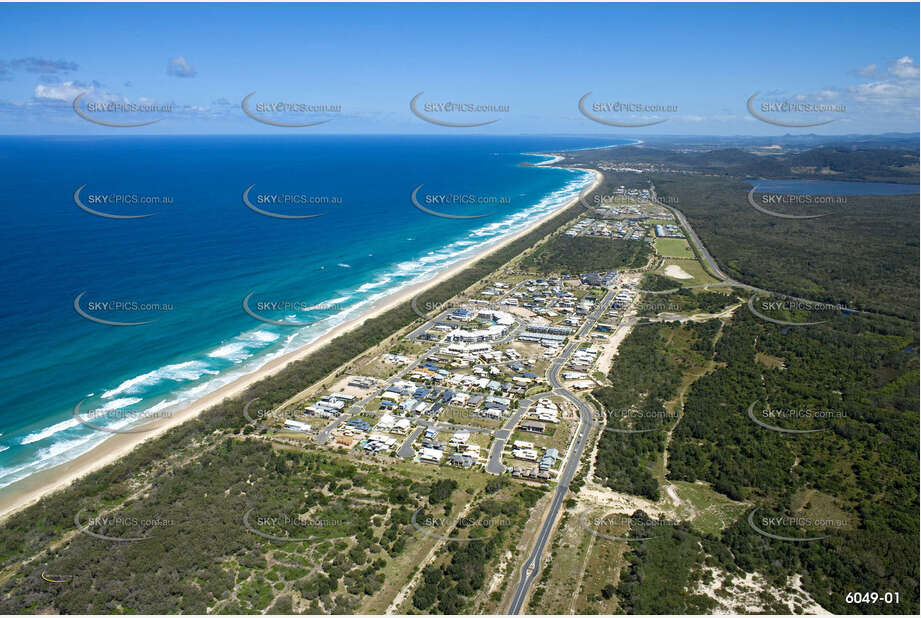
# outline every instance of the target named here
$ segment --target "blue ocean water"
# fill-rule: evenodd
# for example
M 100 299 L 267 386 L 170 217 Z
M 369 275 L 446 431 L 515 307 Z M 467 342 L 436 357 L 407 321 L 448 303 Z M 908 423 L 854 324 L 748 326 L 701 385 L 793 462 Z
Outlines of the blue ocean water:
M 759 188 L 759 192 L 782 193 L 801 195 L 901 195 L 918 193 L 918 185 L 891 183 L 810 180 L 784 180 L 750 179 L 746 181 Z
M 85 418 L 102 409 L 96 425 L 126 429 L 145 416 L 167 414 L 313 339 L 404 286 L 428 279 L 490 242 L 527 226 L 534 218 L 558 208 L 592 180 L 588 172 L 521 166 L 543 160 L 527 153 L 630 143 L 609 138 L 364 136 L 118 137 L 0 138 L 4 190 L 0 195 L 0 253 L 2 257 L 0 332 L 8 352 L 0 370 L 0 487 L 78 456 L 111 435 L 80 424 L 73 416 L 76 404 Z M 489 215 L 474 219 L 446 219 L 427 214 L 414 207 L 409 196 L 420 184 L 419 199 L 429 196 L 472 196 L 494 200 L 489 205 L 429 206 L 447 213 Z M 102 203 L 100 196 L 162 196 L 173 201 L 152 205 Z M 260 215 L 244 205 L 241 195 L 250 186 L 250 203 L 271 213 L 324 215 L 305 219 L 283 219 Z M 73 195 L 79 187 L 81 204 L 104 214 L 158 214 L 138 219 L 113 219 L 92 215 L 77 206 Z M 267 319 L 301 325 L 274 325 L 253 318 L 243 310 L 243 299 L 252 293 L 248 306 Z M 91 317 L 117 322 L 152 322 L 136 326 L 112 326 L 81 317 L 73 305 Z M 270 202 L 274 195 L 294 201 L 282 206 Z M 304 196 L 327 203 L 305 205 Z

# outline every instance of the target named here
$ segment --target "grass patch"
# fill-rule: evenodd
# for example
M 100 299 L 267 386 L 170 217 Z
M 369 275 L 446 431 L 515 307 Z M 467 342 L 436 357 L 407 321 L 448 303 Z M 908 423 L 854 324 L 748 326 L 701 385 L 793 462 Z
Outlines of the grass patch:
M 679 497 L 690 505 L 691 509 L 685 509 L 689 511 L 691 527 L 703 533 L 715 535 L 738 519 L 749 506 L 744 503 L 736 502 L 715 491 L 708 484 L 679 481 L 673 484 L 675 491 Z
M 666 276 L 678 282 L 683 285 L 701 285 L 715 283 L 719 281 L 709 275 L 701 264 L 697 261 L 670 259 L 666 259 L 660 268 L 653 272 L 656 274 Z M 674 266 L 678 267 L 692 277 L 690 279 L 671 277 L 667 272 L 670 266 Z
M 666 238 L 657 238 L 655 242 L 655 248 L 657 253 L 661 256 L 668 258 L 694 258 L 695 254 L 689 245 L 686 239 L 680 238 Z

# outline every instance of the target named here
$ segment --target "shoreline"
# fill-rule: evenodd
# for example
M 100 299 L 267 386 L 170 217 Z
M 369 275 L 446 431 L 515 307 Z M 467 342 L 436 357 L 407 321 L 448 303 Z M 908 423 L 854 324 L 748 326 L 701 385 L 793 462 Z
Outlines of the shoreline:
M 313 341 L 277 358 L 192 402 L 169 416 L 133 427 L 134 433 L 118 433 L 71 460 L 37 472 L 0 489 L 0 521 L 37 502 L 42 498 L 58 490 L 64 489 L 82 477 L 117 461 L 142 443 L 158 437 L 167 431 L 192 419 L 225 399 L 239 395 L 253 384 L 279 372 L 292 362 L 300 360 L 319 350 L 337 337 L 360 326 L 366 321 L 410 300 L 424 290 L 433 287 L 454 276 L 480 259 L 506 246 L 577 203 L 586 189 L 582 189 L 579 193 L 559 207 L 542 215 L 521 230 L 486 244 L 475 254 L 462 260 L 425 281 L 408 286 L 377 301 L 364 313 L 336 326 Z M 593 178 L 588 190 L 595 190 L 604 178 L 600 171 L 583 168 L 561 168 L 577 169 L 591 173 Z M 544 166 L 552 164 L 545 161 Z M 557 155 L 543 154 L 552 157 Z

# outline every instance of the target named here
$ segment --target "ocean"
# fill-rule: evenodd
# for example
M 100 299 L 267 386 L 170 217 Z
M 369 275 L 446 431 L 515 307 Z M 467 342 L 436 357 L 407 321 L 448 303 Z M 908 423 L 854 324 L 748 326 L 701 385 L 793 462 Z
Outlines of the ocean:
M 0 196 L 0 251 L 2 258 L 0 332 L 8 352 L 0 370 L 0 488 L 81 455 L 112 434 L 77 422 L 74 410 L 100 428 L 125 431 L 142 420 L 169 413 L 329 331 L 404 287 L 424 281 L 477 252 L 483 245 L 517 231 L 571 199 L 592 180 L 587 172 L 520 165 L 547 159 L 530 153 L 625 144 L 632 140 L 570 137 L 387 136 L 305 136 L 135 137 L 119 136 L 0 138 L 4 191 Z M 421 211 L 410 198 L 416 188 L 416 203 L 449 219 Z

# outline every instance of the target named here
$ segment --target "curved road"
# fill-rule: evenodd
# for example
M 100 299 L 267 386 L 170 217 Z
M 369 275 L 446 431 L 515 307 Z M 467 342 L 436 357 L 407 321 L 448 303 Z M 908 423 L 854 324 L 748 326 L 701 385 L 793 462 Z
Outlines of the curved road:
M 521 612 L 527 599 L 530 588 L 539 573 L 544 550 L 550 537 L 561 507 L 577 469 L 590 431 L 593 425 L 593 415 L 592 408 L 564 387 L 558 376 L 560 370 L 579 344 L 578 339 L 587 335 L 609 304 L 615 290 L 611 289 L 588 317 L 584 325 L 576 334 L 576 338 L 553 363 L 548 371 L 548 378 L 555 394 L 566 398 L 577 406 L 581 419 L 580 428 L 573 447 L 559 478 L 559 482 L 532 551 L 520 572 L 520 578 L 509 608 L 509 614 L 516 615 Z M 755 292 L 765 293 L 806 302 L 818 302 L 811 300 L 787 295 L 759 288 L 734 280 L 723 272 L 680 210 L 659 201 L 653 185 L 651 193 L 654 202 L 672 212 L 687 234 L 689 240 L 697 247 L 700 256 L 715 277 L 735 286 Z
M 533 549 L 521 571 L 521 575 L 508 612 L 514 615 L 520 613 L 532 584 L 540 570 L 540 565 L 546 545 L 550 537 L 561 507 L 568 491 L 570 483 L 575 475 L 590 431 L 593 425 L 593 415 L 592 408 L 565 388 L 559 380 L 558 374 L 575 349 L 579 346 L 579 341 L 568 344 L 564 351 L 553 363 L 548 372 L 548 377 L 553 389 L 553 394 L 564 397 L 575 405 L 579 411 L 581 423 L 569 456 L 559 477 L 559 481 Z
M 580 415 L 580 425 L 569 454 L 559 477 L 559 481 L 546 514 L 533 549 L 526 562 L 521 568 L 520 577 L 508 613 L 514 615 L 520 613 L 526 601 L 531 586 L 539 571 L 543 553 L 550 538 L 562 505 L 578 467 L 593 424 L 593 409 L 584 401 L 565 388 L 559 378 L 559 373 L 580 344 L 579 339 L 589 333 L 611 302 L 616 290 L 609 290 L 589 315 L 574 339 L 553 362 L 548 370 L 548 380 L 553 388 L 552 393 L 568 400 L 576 406 Z
M 735 280 L 724 273 L 719 267 L 715 260 L 706 248 L 682 212 L 674 207 L 659 201 L 653 184 L 651 194 L 653 202 L 665 208 L 674 215 L 686 232 L 688 238 L 697 248 L 700 256 L 706 264 L 713 275 L 724 282 L 753 292 L 771 295 L 807 303 L 818 304 L 822 301 L 793 296 L 757 287 Z M 848 309 L 848 312 L 870 314 L 874 312 L 864 310 Z

